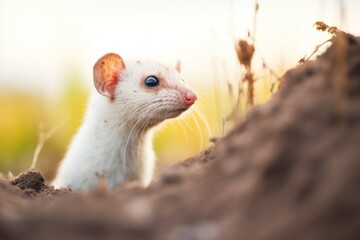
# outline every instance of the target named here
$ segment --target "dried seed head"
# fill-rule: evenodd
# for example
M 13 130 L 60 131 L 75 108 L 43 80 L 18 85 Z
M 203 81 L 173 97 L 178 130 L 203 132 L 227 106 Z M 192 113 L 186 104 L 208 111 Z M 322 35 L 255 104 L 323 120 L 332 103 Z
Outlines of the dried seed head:
M 315 22 L 314 26 L 317 28 L 315 29 L 321 31 L 325 31 L 327 30 L 329 26 L 323 22 L 319 21 L 317 21 L 318 22 Z
M 320 31 L 324 31 L 325 33 L 325 31 L 333 35 L 337 34 L 338 32 L 339 31 L 337 27 L 331 26 L 328 25 L 323 22 L 319 21 L 317 21 L 317 23 L 316 21 L 314 25 L 316 28 L 316 30 Z
M 338 28 L 333 26 L 331 27 L 329 27 L 327 31 L 332 34 L 337 34 L 338 32 Z
M 237 45 L 235 45 L 236 51 L 240 64 L 244 65 L 246 69 L 247 68 L 250 68 L 252 59 L 255 49 L 253 45 L 248 43 L 246 40 L 244 40 L 240 39 Z
M 298 61 L 298 65 L 300 65 L 306 62 L 307 60 L 306 59 L 306 55 Z

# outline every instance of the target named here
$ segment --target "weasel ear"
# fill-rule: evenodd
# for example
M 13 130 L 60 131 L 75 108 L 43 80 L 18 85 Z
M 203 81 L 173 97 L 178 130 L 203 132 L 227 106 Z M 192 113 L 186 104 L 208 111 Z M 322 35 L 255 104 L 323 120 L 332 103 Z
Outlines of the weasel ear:
M 121 57 L 117 54 L 113 53 L 108 53 L 99 59 L 95 64 L 93 68 L 93 76 L 94 84 L 98 92 L 103 95 L 114 99 L 115 89 L 117 84 L 120 79 L 121 73 L 125 70 L 125 66 L 124 62 Z
M 179 74 L 180 72 L 181 74 L 181 62 L 179 59 L 175 67 L 175 68 Z

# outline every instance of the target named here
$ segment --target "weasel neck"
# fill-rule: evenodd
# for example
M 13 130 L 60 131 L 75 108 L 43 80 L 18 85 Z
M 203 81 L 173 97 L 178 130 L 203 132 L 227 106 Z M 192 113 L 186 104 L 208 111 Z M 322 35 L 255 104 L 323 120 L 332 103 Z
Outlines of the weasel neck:
M 117 166 L 124 174 L 124 179 L 129 180 L 133 180 L 140 179 L 143 173 L 147 161 L 153 161 L 153 156 L 151 136 L 152 136 L 151 126 L 145 125 L 145 121 L 140 119 L 136 118 L 136 114 L 126 111 L 126 109 L 119 109 L 119 106 L 113 107 L 112 102 L 100 95 L 104 99 L 91 99 L 83 126 L 85 128 L 80 130 L 85 137 L 84 141 L 93 143 L 89 145 L 89 151 L 95 151 L 101 160 L 97 163 L 104 168 L 104 172 L 115 171 L 110 166 Z

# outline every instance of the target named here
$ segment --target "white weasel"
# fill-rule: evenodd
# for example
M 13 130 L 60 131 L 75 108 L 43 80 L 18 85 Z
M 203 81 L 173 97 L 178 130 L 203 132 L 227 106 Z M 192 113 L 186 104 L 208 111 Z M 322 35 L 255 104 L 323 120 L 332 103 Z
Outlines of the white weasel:
M 140 180 L 143 185 L 147 186 L 152 178 L 154 166 L 154 154 L 152 149 L 151 134 L 152 127 L 167 119 L 176 117 L 193 105 L 197 99 L 197 95 L 185 85 L 178 71 L 174 68 L 170 68 L 153 61 L 138 61 L 125 63 L 119 55 L 113 53 L 109 53 L 98 60 L 94 66 L 93 72 L 94 76 L 94 84 L 97 90 L 92 96 L 82 125 L 73 139 L 67 152 L 59 167 L 57 175 L 52 184 L 57 188 L 62 187 L 69 187 L 74 190 L 89 190 L 98 186 L 99 180 L 99 175 L 106 179 L 108 187 L 112 188 L 125 181 Z

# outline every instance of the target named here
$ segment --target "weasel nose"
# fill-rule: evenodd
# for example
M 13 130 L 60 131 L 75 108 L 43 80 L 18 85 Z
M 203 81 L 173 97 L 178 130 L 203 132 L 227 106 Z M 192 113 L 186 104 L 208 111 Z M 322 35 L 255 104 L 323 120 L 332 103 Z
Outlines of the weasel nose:
M 197 98 L 196 94 L 191 91 L 189 91 L 185 93 L 184 98 L 184 102 L 188 105 L 193 105 L 197 99 Z

